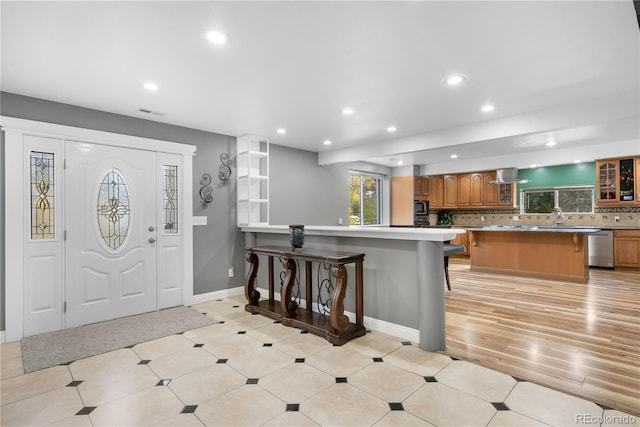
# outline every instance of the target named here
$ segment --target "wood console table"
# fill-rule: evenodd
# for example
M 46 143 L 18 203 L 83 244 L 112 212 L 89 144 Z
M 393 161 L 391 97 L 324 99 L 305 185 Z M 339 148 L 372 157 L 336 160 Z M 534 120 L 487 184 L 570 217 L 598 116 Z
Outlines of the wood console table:
M 245 310 L 252 313 L 258 313 L 279 321 L 284 325 L 299 328 L 325 338 L 332 344 L 341 345 L 354 338 L 365 335 L 365 329 L 363 321 L 363 266 L 364 254 L 314 249 L 299 249 L 292 251 L 290 247 L 278 246 L 261 246 L 245 249 L 250 266 L 245 285 L 245 295 L 249 303 L 245 306 Z M 331 266 L 331 276 L 336 279 L 328 307 L 330 312 L 326 315 L 313 311 L 312 262 L 324 263 Z M 354 325 L 344 313 L 344 301 L 348 279 L 345 264 L 355 263 L 355 286 L 356 320 Z M 255 285 L 259 264 L 258 255 L 268 255 L 268 283 L 269 299 L 260 301 L 260 294 Z M 295 299 L 291 299 L 297 276 L 297 259 L 305 262 L 305 293 L 306 309 L 299 307 Z M 286 273 L 281 291 L 281 301 L 274 300 L 274 257 L 281 259 Z

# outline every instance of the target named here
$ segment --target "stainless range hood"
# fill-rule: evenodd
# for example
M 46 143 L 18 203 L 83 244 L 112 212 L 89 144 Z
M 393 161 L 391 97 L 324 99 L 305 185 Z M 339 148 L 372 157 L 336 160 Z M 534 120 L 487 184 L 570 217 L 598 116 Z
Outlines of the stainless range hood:
M 496 180 L 489 181 L 489 183 L 494 184 L 502 184 L 523 183 L 527 183 L 529 180 L 517 178 L 517 168 L 513 167 L 513 168 L 498 169 L 496 172 Z

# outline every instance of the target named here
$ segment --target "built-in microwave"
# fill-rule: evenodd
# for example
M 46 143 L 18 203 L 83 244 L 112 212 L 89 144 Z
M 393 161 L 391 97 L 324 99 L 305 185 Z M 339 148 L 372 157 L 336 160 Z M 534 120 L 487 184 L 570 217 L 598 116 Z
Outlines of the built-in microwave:
M 429 218 L 429 201 L 415 200 L 414 203 L 414 226 L 426 226 L 430 225 Z

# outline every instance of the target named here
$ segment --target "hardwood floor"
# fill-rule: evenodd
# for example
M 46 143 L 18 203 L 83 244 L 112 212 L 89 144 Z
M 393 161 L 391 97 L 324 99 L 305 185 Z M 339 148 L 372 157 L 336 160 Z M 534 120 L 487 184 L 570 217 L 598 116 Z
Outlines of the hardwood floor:
M 588 399 L 600 404 L 639 416 L 640 412 L 640 271 L 591 269 L 589 283 L 583 284 L 470 272 L 468 258 L 450 258 L 449 270 L 452 292 L 446 292 L 447 355 L 466 360 L 542 385 Z

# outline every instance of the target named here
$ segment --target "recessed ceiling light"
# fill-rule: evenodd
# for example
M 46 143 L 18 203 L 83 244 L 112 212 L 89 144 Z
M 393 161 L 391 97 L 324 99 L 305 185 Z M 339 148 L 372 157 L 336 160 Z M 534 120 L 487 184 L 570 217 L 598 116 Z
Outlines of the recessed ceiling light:
M 325 145 L 330 145 L 333 143 L 329 140 L 324 140 L 323 143 Z
M 357 110 L 355 108 L 351 107 L 346 107 L 340 110 L 341 114 L 346 115 L 350 115 L 355 114 Z
M 546 143 L 547 148 L 548 147 L 552 147 L 556 145 L 556 142 L 554 141 L 550 141 Z
M 209 42 L 219 45 L 226 44 L 227 40 L 227 35 L 220 31 L 211 31 L 207 33 L 206 37 Z
M 398 160 L 397 164 L 398 166 L 402 166 L 404 163 L 402 159 L 400 160 Z
M 450 158 L 455 159 L 459 156 L 456 154 L 452 154 L 450 157 Z
M 532 164 L 531 163 L 530 168 L 535 168 L 538 166 L 536 164 Z
M 468 76 L 467 76 L 463 74 L 458 74 L 460 75 L 453 75 L 446 77 L 442 80 L 442 83 L 451 86 L 459 85 L 460 84 L 468 79 Z
M 147 82 L 143 84 L 143 86 L 144 88 L 149 91 L 157 91 L 158 89 L 158 87 L 156 83 L 152 82 Z
M 581 160 L 575 160 L 572 162 L 576 164 L 581 163 Z
M 279 134 L 286 134 L 286 129 L 282 128 L 279 128 L 275 131 Z
M 386 128 L 386 131 L 391 133 L 396 131 L 398 129 L 394 126 L 390 126 Z
M 494 106 L 490 104 L 487 104 L 481 107 L 481 109 L 482 112 L 490 112 L 494 111 L 495 107 Z

